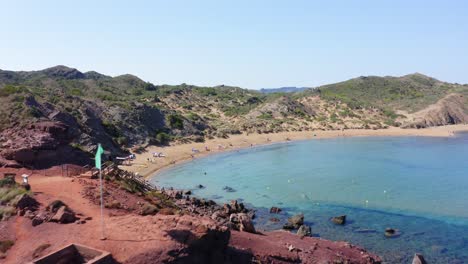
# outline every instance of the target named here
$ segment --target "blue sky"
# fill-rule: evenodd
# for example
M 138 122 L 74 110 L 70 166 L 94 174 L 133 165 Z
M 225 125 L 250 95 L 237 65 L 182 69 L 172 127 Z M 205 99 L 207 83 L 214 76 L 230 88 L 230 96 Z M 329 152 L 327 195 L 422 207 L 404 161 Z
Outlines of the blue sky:
M 264 87 L 297 86 L 313 86 L 340 81 L 363 75 L 389 75 L 398 76 L 415 72 L 420 72 L 449 82 L 468 83 L 468 1 L 458 1 L 285 1 L 221 1 L 168 1 L 12 1 L 0 0 L 0 69 L 17 70 L 36 70 L 60 64 L 77 68 L 82 71 L 94 70 L 109 75 L 131 73 L 156 84 L 174 84 L 187 83 L 201 85 L 227 84 L 256 89 Z

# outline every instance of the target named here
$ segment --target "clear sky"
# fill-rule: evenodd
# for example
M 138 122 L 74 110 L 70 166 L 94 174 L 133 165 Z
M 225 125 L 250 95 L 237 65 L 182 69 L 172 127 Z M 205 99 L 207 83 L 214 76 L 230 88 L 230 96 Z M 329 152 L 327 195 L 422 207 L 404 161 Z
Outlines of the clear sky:
M 153 83 L 211 85 L 227 84 L 256 89 L 264 87 L 299 86 L 313 86 L 340 81 L 363 75 L 400 75 L 419 72 L 450 82 L 468 83 L 468 1 L 402 1 L 398 0 L 340 1 L 301 1 L 247 0 L 179 1 L 175 0 L 155 1 L 42 1 L 0 0 L 0 69 L 17 70 L 36 70 L 60 64 L 76 68 L 82 71 L 94 70 L 112 76 L 127 73 L 131 73 Z

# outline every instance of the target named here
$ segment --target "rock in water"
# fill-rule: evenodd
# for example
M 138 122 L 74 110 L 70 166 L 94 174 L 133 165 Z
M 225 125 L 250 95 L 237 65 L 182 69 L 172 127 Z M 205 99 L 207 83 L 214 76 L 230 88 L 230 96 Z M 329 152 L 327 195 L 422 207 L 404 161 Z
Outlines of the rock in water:
M 427 264 L 427 263 L 424 258 L 423 255 L 422 255 L 418 253 L 417 252 L 414 256 L 412 263 L 413 264 Z
M 346 222 L 346 215 L 344 215 L 340 216 L 332 217 L 331 220 L 332 222 L 338 225 L 344 225 Z
M 306 225 L 301 225 L 298 230 L 297 232 L 297 236 L 298 235 L 302 237 L 306 236 L 310 236 L 312 234 L 311 227 L 310 227 Z
M 385 231 L 385 236 L 389 238 L 394 238 L 400 236 L 400 234 L 398 230 L 396 229 L 390 228 L 386 228 Z
M 288 223 L 289 222 L 294 225 L 298 228 L 302 225 L 303 225 L 304 221 L 304 216 L 301 212 L 301 214 L 296 215 L 288 219 Z
M 271 213 L 277 214 L 281 212 L 282 210 L 280 208 L 276 207 L 271 207 L 270 212 Z
M 227 192 L 233 192 L 237 191 L 233 188 L 228 186 L 224 186 L 226 187 L 223 187 L 223 190 Z

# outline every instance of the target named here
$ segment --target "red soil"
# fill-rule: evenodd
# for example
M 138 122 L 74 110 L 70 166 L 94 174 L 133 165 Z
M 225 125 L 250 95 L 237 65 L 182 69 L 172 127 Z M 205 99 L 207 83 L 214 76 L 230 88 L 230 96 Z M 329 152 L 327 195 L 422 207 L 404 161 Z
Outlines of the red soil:
M 187 246 L 196 245 L 198 250 L 200 238 L 205 241 L 200 250 L 226 251 L 225 260 L 231 263 L 250 262 L 253 258 L 268 263 L 291 263 L 299 259 L 303 263 L 325 263 L 329 261 L 335 263 L 379 263 L 380 259 L 364 250 L 343 242 L 334 242 L 313 238 L 304 238 L 285 232 L 273 232 L 261 235 L 232 231 L 228 249 L 222 247 L 223 238 L 229 239 L 229 232 L 217 226 L 212 219 L 185 215 L 168 215 L 142 216 L 138 214 L 138 207 L 145 202 L 143 198 L 113 188 L 113 199 L 117 199 L 124 209 L 104 209 L 105 232 L 106 240 L 101 240 L 100 207 L 93 201 L 84 197 L 83 193 L 87 184 L 96 184 L 97 181 L 90 183 L 68 177 L 57 176 L 45 176 L 43 172 L 34 174 L 30 178 L 30 184 L 35 197 L 44 207 L 53 200 L 61 200 L 82 217 L 92 217 L 84 224 L 58 224 L 49 222 L 33 227 L 30 219 L 23 217 L 13 217 L 7 222 L 0 222 L 0 240 L 4 237 L 15 238 L 15 244 L 8 252 L 6 259 L 0 260 L 0 263 L 24 263 L 32 260 L 32 252 L 41 245 L 48 244 L 52 245 L 41 253 L 47 254 L 70 243 L 79 243 L 111 252 L 117 261 L 125 263 L 159 263 L 163 261 L 170 261 L 187 253 Z M 0 169 L 0 175 L 7 171 L 17 173 L 17 182 L 22 173 L 31 173 L 26 170 Z M 178 263 L 189 263 L 194 259 L 187 259 Z M 214 237 L 209 237 L 211 230 L 216 231 Z M 61 175 L 61 170 L 55 170 L 56 175 Z M 49 175 L 53 171 L 46 171 L 45 175 Z

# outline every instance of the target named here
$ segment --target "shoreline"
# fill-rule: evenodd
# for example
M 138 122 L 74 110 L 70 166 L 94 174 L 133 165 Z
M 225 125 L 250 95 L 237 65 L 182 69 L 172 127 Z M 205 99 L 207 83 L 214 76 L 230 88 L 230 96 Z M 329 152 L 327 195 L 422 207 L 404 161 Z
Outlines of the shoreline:
M 328 131 L 317 130 L 290 132 L 283 132 L 267 134 L 244 134 L 232 135 L 228 138 L 219 138 L 211 139 L 198 143 L 195 142 L 178 144 L 178 143 L 167 146 L 160 147 L 156 146 L 149 146 L 146 151 L 140 154 L 135 154 L 136 158 L 131 165 L 120 165 L 119 168 L 142 175 L 143 177 L 148 178 L 165 169 L 196 159 L 212 155 L 254 147 L 295 141 L 321 139 L 355 137 L 396 136 L 412 136 L 435 137 L 451 137 L 460 132 L 468 131 L 468 123 L 461 125 L 454 125 L 434 127 L 419 129 L 405 129 L 394 127 L 376 130 L 368 129 L 328 130 Z M 152 156 L 152 152 L 163 152 L 167 157 L 156 158 Z M 199 152 L 192 155 L 192 148 L 199 150 Z M 210 151 L 205 150 L 206 146 Z

